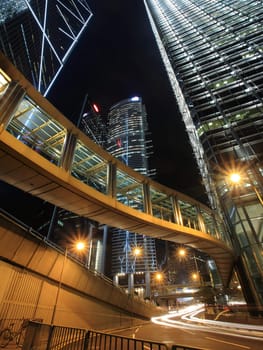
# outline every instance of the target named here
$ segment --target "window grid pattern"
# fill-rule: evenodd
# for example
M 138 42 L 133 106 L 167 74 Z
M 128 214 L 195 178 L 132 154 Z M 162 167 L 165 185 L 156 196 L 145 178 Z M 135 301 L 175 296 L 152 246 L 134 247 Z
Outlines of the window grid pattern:
M 67 133 L 66 129 L 55 120 L 51 118 L 39 107 L 34 104 L 27 96 L 21 102 L 16 110 L 7 127 L 7 130 L 15 137 L 53 163 L 59 166 Z
M 1 0 L 0 7 L 0 49 L 38 90 L 43 94 L 46 94 L 64 65 L 73 48 L 92 17 L 92 13 L 86 0 L 55 0 L 51 1 L 45 0 L 41 1 L 35 0 L 21 0 L 17 1 L 11 0 Z
M 262 290 L 263 282 L 262 233 L 261 226 L 263 214 L 262 200 L 263 190 L 262 170 L 263 150 L 263 79 L 262 75 L 263 63 L 263 2 L 259 0 L 254 1 L 226 0 L 144 0 L 155 37 L 165 64 L 168 75 L 178 103 L 212 208 L 222 215 L 229 226 L 229 231 L 237 251 L 241 251 L 240 262 L 241 270 L 247 273 L 244 284 L 249 280 L 250 291 L 256 304 L 263 306 Z M 222 236 L 222 227 L 220 223 L 215 228 L 211 215 L 201 210 L 203 230 L 215 237 Z M 225 181 L 229 172 L 240 172 L 243 180 L 239 185 L 231 185 Z M 187 215 L 189 204 L 181 208 Z M 196 221 L 195 216 L 189 215 L 191 224 Z M 238 215 L 243 218 L 237 222 Z
M 72 176 L 78 180 L 94 188 L 101 193 L 108 195 L 113 195 L 108 193 L 109 183 L 109 167 L 110 161 L 105 159 L 97 153 L 97 148 L 89 147 L 81 140 L 69 137 L 71 134 L 66 128 L 33 101 L 27 94 L 18 104 L 5 127 L 8 132 L 18 140 L 52 163 L 57 166 L 62 166 L 62 160 L 66 155 L 70 158 L 66 163 L 70 162 L 71 166 L 69 170 Z M 144 204 L 149 199 L 144 198 L 144 186 L 150 187 L 146 193 L 150 193 L 149 198 L 150 207 L 153 208 L 153 216 L 160 218 L 164 220 L 173 222 L 173 201 L 178 204 L 182 217 L 189 219 L 191 223 L 187 224 L 187 220 L 183 221 L 189 226 L 196 227 L 197 209 L 195 202 L 181 199 L 180 194 L 170 189 L 158 189 L 158 185 L 150 180 L 140 176 L 136 179 L 136 172 L 133 177 L 116 166 L 116 175 L 112 180 L 115 185 L 114 191 L 116 200 L 128 206 L 141 212 L 146 212 L 146 208 Z M 12 102 L 14 97 L 8 93 L 4 93 L 0 100 L 0 107 L 3 103 L 8 103 L 8 98 Z M 4 86 L 9 84 L 11 80 L 7 75 L 0 72 L 0 81 Z M 71 139 L 69 148 L 73 148 L 73 155 L 69 154 L 65 154 L 66 148 L 66 139 Z M 210 225 L 216 225 L 212 218 L 212 213 L 207 207 L 207 215 L 211 216 Z M 221 234 L 220 239 L 225 240 L 225 237 Z

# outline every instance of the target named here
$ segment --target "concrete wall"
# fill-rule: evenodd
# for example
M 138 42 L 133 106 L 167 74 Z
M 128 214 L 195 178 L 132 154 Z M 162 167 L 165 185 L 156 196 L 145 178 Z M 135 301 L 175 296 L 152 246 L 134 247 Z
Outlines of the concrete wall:
M 126 294 L 121 290 L 99 276 L 93 274 L 82 265 L 49 246 L 41 237 L 33 236 L 26 228 L 0 215 L 0 320 L 6 320 L 26 318 L 34 318 L 41 319 L 45 323 L 50 323 L 53 317 L 54 324 L 69 326 L 80 328 L 105 329 L 128 326 L 135 323 L 144 322 L 154 315 L 160 314 L 160 310 L 153 305 Z M 54 314 L 55 303 L 57 306 Z

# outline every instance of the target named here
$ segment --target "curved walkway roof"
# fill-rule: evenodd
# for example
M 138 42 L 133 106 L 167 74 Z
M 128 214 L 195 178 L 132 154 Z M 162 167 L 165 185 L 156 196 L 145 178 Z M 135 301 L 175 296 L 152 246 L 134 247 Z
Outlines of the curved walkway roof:
M 6 59 L 2 54 L 0 57 L 0 179 L 22 190 L 60 207 L 103 224 L 161 239 L 188 245 L 192 247 L 203 251 L 210 255 L 215 261 L 224 284 L 229 280 L 234 260 L 234 254 L 222 220 L 210 209 L 197 201 L 183 194 L 157 183 L 125 166 L 92 141 L 78 129 L 41 95 L 32 86 Z

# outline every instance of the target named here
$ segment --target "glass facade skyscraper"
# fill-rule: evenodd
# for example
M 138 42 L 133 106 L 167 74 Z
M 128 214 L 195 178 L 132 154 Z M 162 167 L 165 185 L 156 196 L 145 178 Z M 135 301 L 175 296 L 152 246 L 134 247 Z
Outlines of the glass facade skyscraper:
M 149 151 L 151 150 L 151 140 L 147 139 L 147 132 L 148 128 L 146 111 L 144 106 L 140 97 L 133 97 L 133 98 L 122 100 L 111 107 L 108 116 L 108 126 L 107 151 L 130 167 L 144 175 L 150 175 L 154 172 L 149 169 L 148 162 Z M 115 281 L 119 284 L 128 285 L 128 292 L 133 292 L 134 290 L 145 297 L 150 297 L 150 292 L 151 272 L 157 271 L 155 240 L 152 238 L 122 230 L 114 229 L 112 235 L 112 271 Z
M 263 79 L 262 75 L 263 65 L 263 1 L 221 0 L 144 0 L 145 7 L 179 107 L 212 208 L 222 214 L 228 227 L 236 254 L 236 268 L 247 303 L 254 305 L 262 311 L 263 305 L 263 216 L 262 185 L 263 167 L 262 163 L 263 147 Z
M 45 96 L 65 63 L 74 46 L 93 15 L 86 0 L 55 0 L 51 1 L 43 0 L 2 0 L 0 6 L 0 49 L 34 86 Z
M 148 129 L 146 112 L 145 107 L 142 103 L 142 99 L 136 96 L 135 97 L 121 101 L 110 108 L 109 115 L 109 123 L 108 132 L 107 149 L 112 155 L 118 159 L 122 160 L 125 164 L 144 175 L 149 176 L 152 172 L 148 166 L 148 162 L 149 152 L 151 148 L 151 144 L 150 140 L 147 140 L 147 131 Z

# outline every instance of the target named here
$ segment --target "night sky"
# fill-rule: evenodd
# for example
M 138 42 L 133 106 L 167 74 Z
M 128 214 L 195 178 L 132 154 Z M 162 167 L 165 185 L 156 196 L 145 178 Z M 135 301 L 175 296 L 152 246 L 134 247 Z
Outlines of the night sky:
M 146 107 L 149 127 L 153 143 L 153 154 L 149 165 L 157 170 L 157 175 L 155 180 L 167 186 L 190 195 L 206 204 L 206 199 L 200 177 L 183 122 L 179 114 L 174 96 L 154 38 L 149 23 L 142 0 L 134 0 L 130 1 L 116 0 L 109 1 L 101 0 L 89 0 L 88 2 L 94 14 L 86 29 L 68 60 L 66 66 L 61 73 L 52 89 L 47 97 L 65 116 L 75 123 L 79 116 L 85 96 L 88 92 L 89 97 L 100 106 L 101 111 L 106 115 L 111 105 L 119 101 L 136 95 L 141 96 Z M 16 206 L 24 207 L 24 200 L 9 188 L 5 189 L 0 185 L 2 207 L 11 210 L 16 215 L 19 211 Z M 47 203 L 36 204 L 37 200 L 33 199 L 34 205 L 32 211 L 22 218 L 28 220 L 34 216 L 36 221 L 45 212 L 48 217 L 50 209 Z
M 151 166 L 157 169 L 157 181 L 174 189 L 190 194 L 199 200 L 203 200 L 203 188 L 183 122 L 179 114 L 174 96 L 153 35 L 150 26 L 142 0 L 125 1 L 121 0 L 106 1 L 102 0 L 88 0 L 94 15 L 87 28 L 73 52 L 65 68 L 48 97 L 53 104 L 70 119 L 75 122 L 79 116 L 86 92 L 98 105 L 106 115 L 110 106 L 119 101 L 137 95 L 141 96 L 146 107 L 150 132 L 152 136 L 154 151 L 151 161 Z

